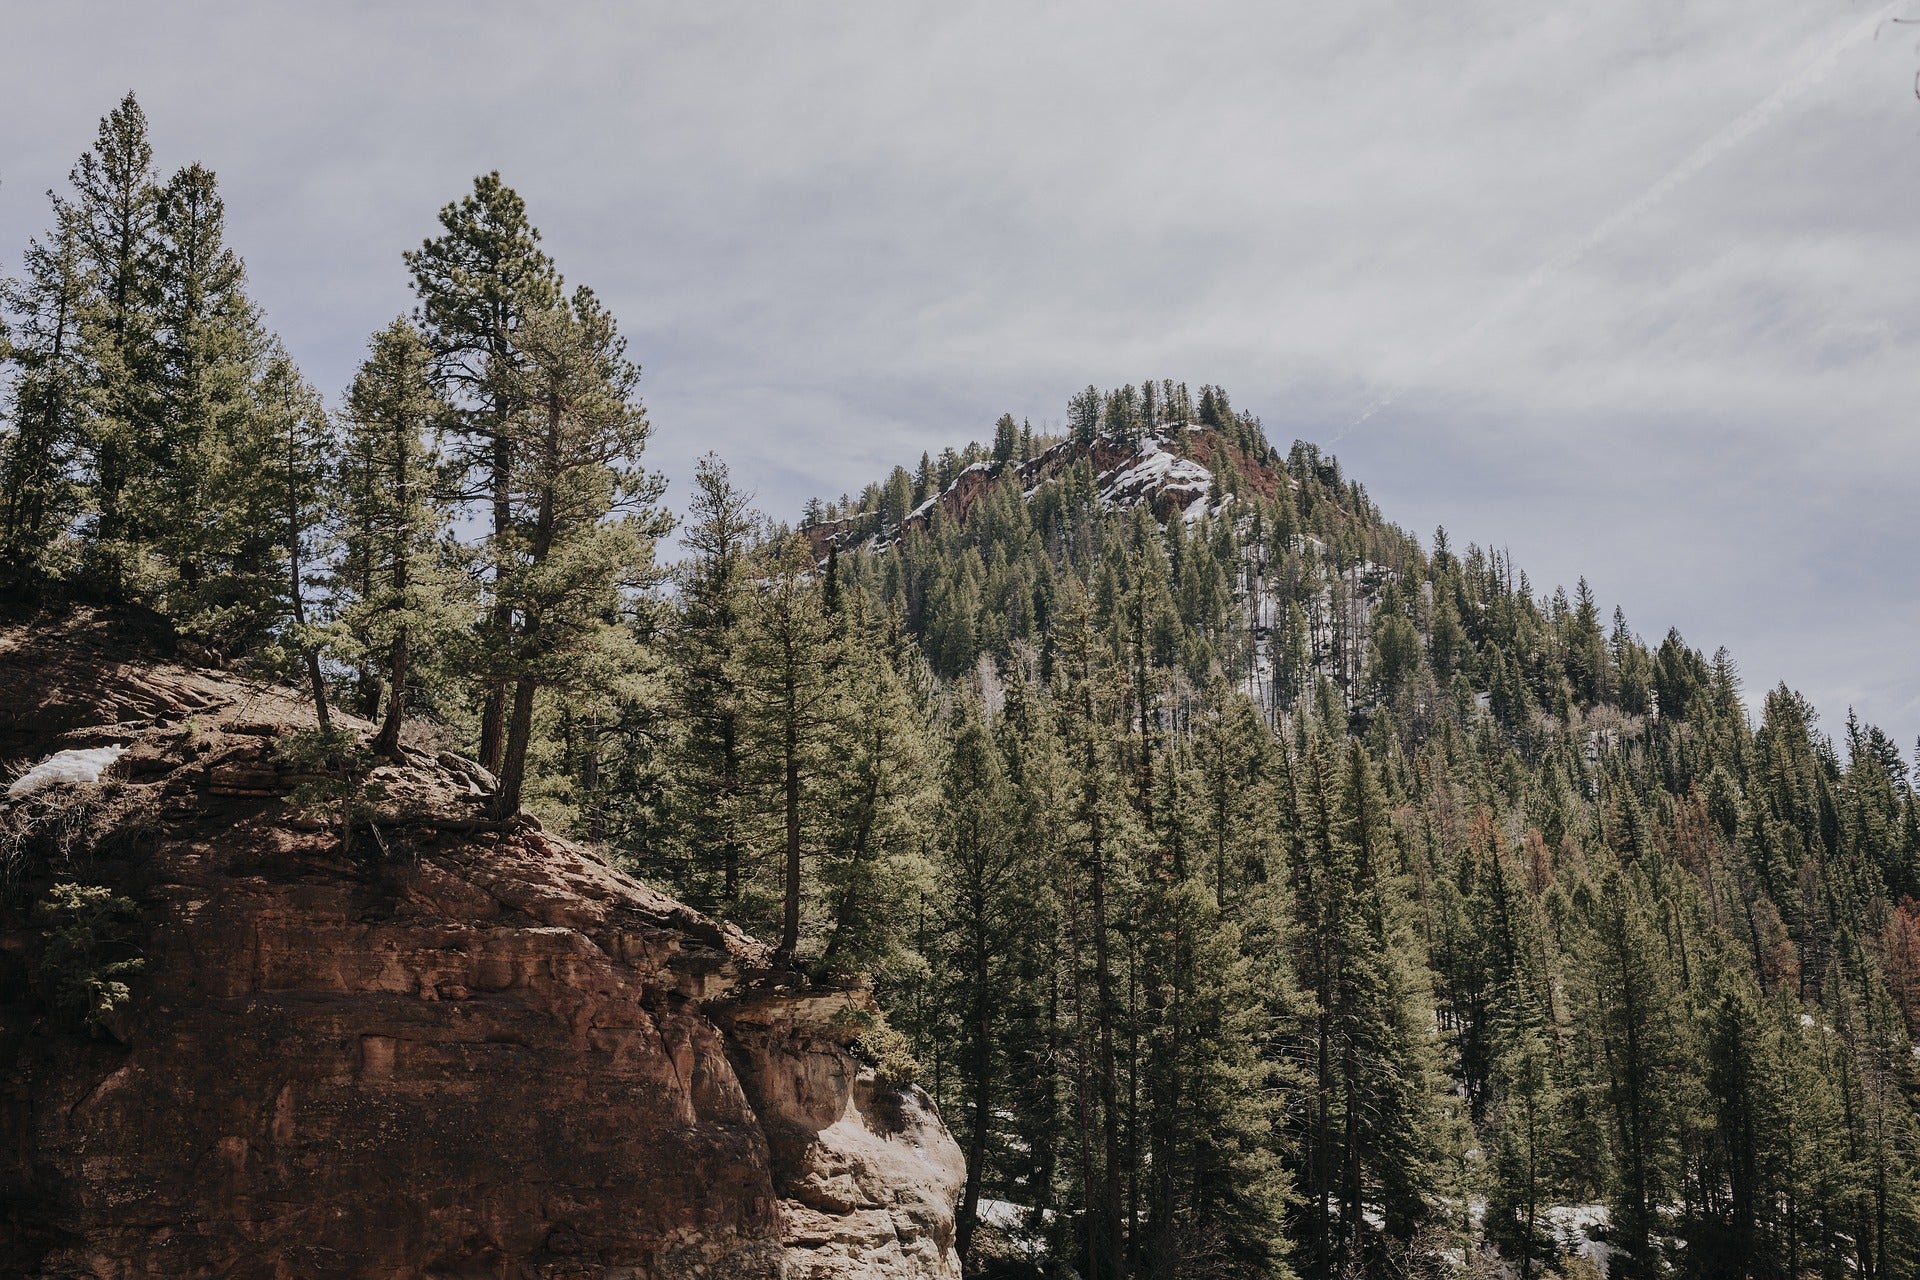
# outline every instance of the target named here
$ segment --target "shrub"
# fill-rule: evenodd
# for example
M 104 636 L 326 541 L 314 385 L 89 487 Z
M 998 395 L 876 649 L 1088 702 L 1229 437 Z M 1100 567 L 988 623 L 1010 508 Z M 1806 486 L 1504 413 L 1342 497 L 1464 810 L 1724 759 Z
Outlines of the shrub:
M 39 969 L 46 995 L 55 1009 L 80 1016 L 94 1035 L 105 1028 L 108 1016 L 131 996 L 123 977 L 141 968 L 144 960 L 124 955 L 131 949 L 131 923 L 137 912 L 133 901 L 102 886 L 64 882 L 56 884 L 35 908 L 35 916 L 46 931 Z
M 358 823 L 370 820 L 382 789 L 369 780 L 379 758 L 351 731 L 336 728 L 304 730 L 282 736 L 274 747 L 273 760 L 278 766 L 308 778 L 293 789 L 287 802 L 297 810 L 324 816 L 339 832 L 342 854 L 352 854 L 354 829 Z
M 890 1088 L 900 1088 L 917 1082 L 921 1068 L 911 1049 L 907 1037 L 888 1023 L 883 1014 L 876 1014 L 869 1019 L 849 1046 L 856 1058 L 874 1067 L 878 1083 Z

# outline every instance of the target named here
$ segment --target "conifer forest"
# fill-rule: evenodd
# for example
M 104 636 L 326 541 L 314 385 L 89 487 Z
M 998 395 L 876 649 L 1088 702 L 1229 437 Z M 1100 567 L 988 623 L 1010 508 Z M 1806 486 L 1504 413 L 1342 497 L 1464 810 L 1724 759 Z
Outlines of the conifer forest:
M 764 941 L 793 982 L 869 986 L 882 1010 L 855 1043 L 882 1079 L 924 1088 L 966 1155 L 955 1242 L 969 1276 L 1667 1278 L 1920 1276 L 1920 809 L 1909 749 L 1866 722 L 1822 720 L 1794 689 L 1749 690 L 1729 649 L 1614 610 L 1587 587 L 1537 584 L 1505 552 L 1402 529 L 1314 442 L 1277 443 L 1226 387 L 1158 376 L 1025 407 L 797 512 L 762 511 L 719 455 L 671 482 L 648 465 L 642 360 L 603 301 L 548 255 L 531 211 L 497 173 L 452 193 L 423 243 L 392 248 L 415 305 L 370 335 L 350 386 L 312 386 L 254 298 L 211 171 L 157 172 L 143 110 L 131 94 L 102 120 L 30 244 L 9 247 L 0 410 L 0 571 L 12 600 L 119 609 L 164 623 L 195 661 L 298 687 L 318 712 L 311 758 L 348 775 L 416 741 L 463 754 L 498 781 L 488 804 L 597 849 L 638 879 Z M 346 812 L 359 858 L 383 855 Z

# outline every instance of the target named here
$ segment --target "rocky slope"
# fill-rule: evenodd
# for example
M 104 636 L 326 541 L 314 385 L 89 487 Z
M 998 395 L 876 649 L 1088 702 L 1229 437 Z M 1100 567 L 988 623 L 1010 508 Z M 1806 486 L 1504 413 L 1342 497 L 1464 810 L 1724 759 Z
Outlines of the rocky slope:
M 312 720 L 286 691 L 138 655 L 150 641 L 130 623 L 73 614 L 0 624 L 0 762 L 28 765 L 59 749 L 127 746 L 108 781 L 47 788 L 0 804 L 5 898 L 0 920 L 0 1274 L 46 1277 L 702 1277 L 957 1277 L 951 1209 L 964 1172 L 959 1151 L 920 1090 L 882 1088 L 846 1047 L 871 999 L 861 990 L 822 990 L 769 968 L 765 950 L 525 822 L 495 830 L 482 820 L 479 789 L 459 760 L 416 752 L 375 774 L 375 841 L 343 854 L 336 829 L 299 815 L 286 797 L 297 780 L 273 762 L 274 740 Z M 58 879 L 108 886 L 138 905 L 123 946 L 144 961 L 101 1035 L 50 1004 L 46 933 L 29 908 Z
M 1148 506 L 1161 524 L 1173 518 L 1198 519 L 1202 513 L 1218 514 L 1225 501 L 1214 490 L 1215 473 L 1230 466 L 1248 491 L 1270 499 L 1288 481 L 1282 472 L 1249 455 L 1216 430 L 1195 426 L 1180 443 L 1168 436 L 1148 436 L 1133 448 L 1104 436 L 1088 445 L 1065 439 L 1026 461 L 976 462 L 964 468 L 940 492 L 928 497 L 897 525 L 876 526 L 877 516 L 846 515 L 834 520 L 803 525 L 799 533 L 808 538 L 816 555 L 824 557 L 830 545 L 844 550 L 862 543 L 877 549 L 931 526 L 936 508 L 958 524 L 1010 474 L 1029 498 L 1045 485 L 1063 479 L 1077 464 L 1088 464 L 1100 502 L 1112 507 Z

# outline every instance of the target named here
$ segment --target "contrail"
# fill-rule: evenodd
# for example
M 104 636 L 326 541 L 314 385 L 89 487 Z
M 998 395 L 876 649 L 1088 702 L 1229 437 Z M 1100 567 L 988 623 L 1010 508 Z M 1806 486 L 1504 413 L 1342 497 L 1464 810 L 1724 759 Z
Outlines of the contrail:
M 1334 443 L 1398 400 L 1415 381 L 1419 381 L 1475 343 L 1489 329 L 1509 316 L 1550 280 L 1575 265 L 1600 244 L 1653 209 L 1670 194 L 1771 121 L 1832 71 L 1842 54 L 1854 44 L 1873 35 L 1900 5 L 1892 2 L 1846 32 L 1767 97 L 1719 130 L 1643 193 L 1592 229 L 1587 235 L 1539 265 L 1475 324 L 1435 352 L 1416 379 L 1398 384 L 1375 400 L 1333 437 Z

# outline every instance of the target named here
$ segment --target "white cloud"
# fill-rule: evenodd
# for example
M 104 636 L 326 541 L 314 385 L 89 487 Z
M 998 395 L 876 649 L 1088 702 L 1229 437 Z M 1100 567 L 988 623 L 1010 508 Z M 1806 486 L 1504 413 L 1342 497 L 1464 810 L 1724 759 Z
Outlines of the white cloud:
M 1646 632 L 1732 646 L 1756 686 L 1790 679 L 1838 721 L 1849 699 L 1910 742 L 1920 727 L 1909 649 L 1920 586 L 1913 549 L 1920 380 L 1920 236 L 1920 123 L 1912 30 L 1885 27 L 1723 153 L 1503 310 L 1529 274 L 1565 255 L 1878 8 L 1845 0 L 1635 0 L 1573 7 L 1479 0 L 1452 6 L 1396 4 L 658 6 L 640 10 L 487 4 L 35 8 L 9 18 L 13 111 L 0 121 L 0 250 L 22 244 L 101 113 L 131 84 L 150 112 L 163 162 L 203 159 L 219 171 L 256 293 L 316 381 L 342 388 L 367 334 L 408 302 L 399 256 L 477 171 L 498 167 L 527 197 L 565 271 L 605 295 L 632 334 L 657 432 L 654 462 L 684 484 L 694 455 L 715 446 L 778 513 L 985 431 L 999 411 L 1055 418 L 1072 387 L 1162 375 L 1223 382 L 1279 436 L 1328 440 L 1392 388 L 1401 398 L 1339 443 L 1348 466 L 1403 523 L 1509 545 L 1542 586 L 1584 572 Z

